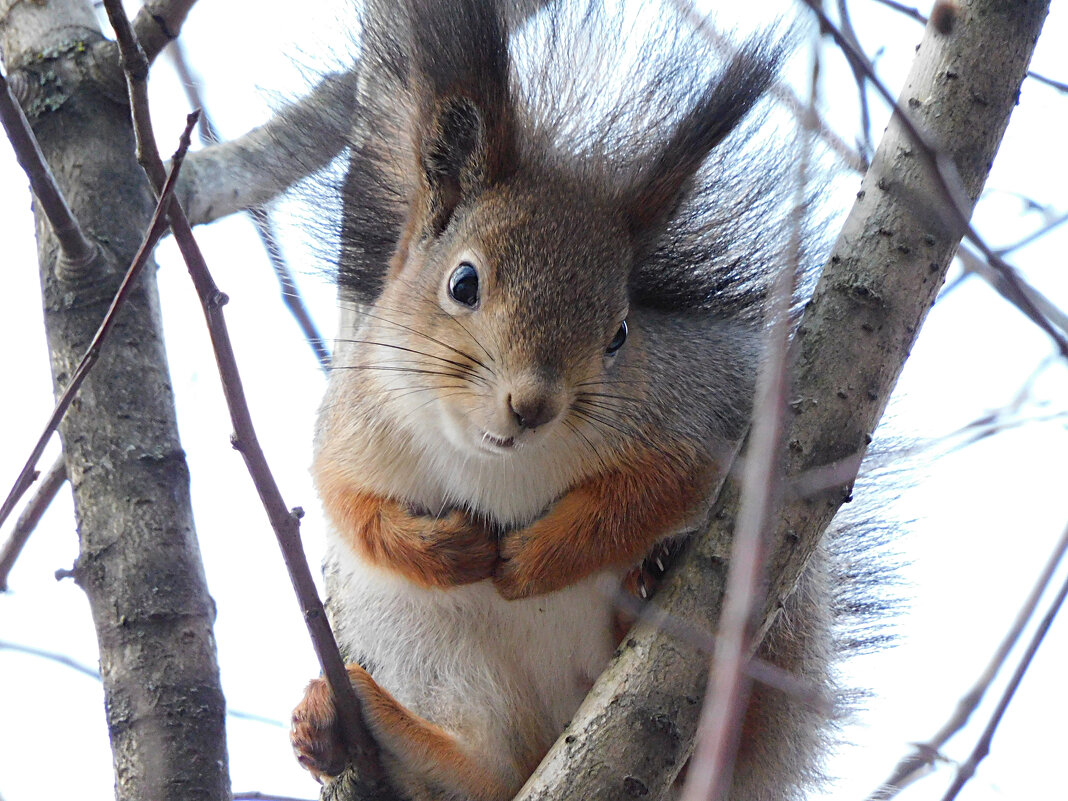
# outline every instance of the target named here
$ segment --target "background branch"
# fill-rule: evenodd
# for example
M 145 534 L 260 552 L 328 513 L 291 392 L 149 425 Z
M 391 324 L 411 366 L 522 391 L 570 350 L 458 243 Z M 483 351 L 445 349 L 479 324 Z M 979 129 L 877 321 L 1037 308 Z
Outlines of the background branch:
M 237 212 L 265 204 L 296 182 L 326 166 L 348 145 L 359 72 L 358 67 L 346 72 L 328 75 L 308 96 L 281 109 L 270 121 L 240 137 L 191 153 L 175 196 L 194 226 Z
M 1055 617 L 1068 595 L 1068 579 L 1065 580 L 1035 632 L 1028 647 L 1002 695 L 997 706 L 976 745 L 966 761 L 960 765 L 954 781 L 943 797 L 943 801 L 953 801 L 965 783 L 971 779 L 979 763 L 988 755 L 993 737 L 1004 714 L 1031 663 L 1034 656 L 1041 645 Z
M 960 699 L 952 715 L 934 736 L 919 746 L 897 765 L 889 778 L 874 792 L 870 795 L 868 801 L 885 801 L 896 796 L 900 790 L 915 781 L 926 768 L 932 764 L 950 738 L 964 727 L 979 704 L 1027 625 L 1068 549 L 1068 528 L 1066 528 L 1055 548 L 1041 572 L 1031 592 L 1022 605 L 1012 625 L 984 670 L 970 690 Z
M 259 205 L 247 210 L 261 241 L 280 286 L 283 302 L 296 321 L 317 360 L 324 371 L 329 372 L 330 355 L 323 338 L 314 322 L 292 273 L 284 257 L 267 209 Z M 205 106 L 199 88 L 199 82 L 189 67 L 180 41 L 174 41 L 168 50 L 180 78 L 190 105 L 201 110 L 200 122 L 198 129 L 202 143 L 211 146 L 221 141 L 217 130 Z
M 42 479 L 35 494 L 26 505 L 16 522 L 9 536 L 0 549 L 0 593 L 8 590 L 7 582 L 12 568 L 28 539 L 56 495 L 67 479 L 66 465 L 62 453 Z

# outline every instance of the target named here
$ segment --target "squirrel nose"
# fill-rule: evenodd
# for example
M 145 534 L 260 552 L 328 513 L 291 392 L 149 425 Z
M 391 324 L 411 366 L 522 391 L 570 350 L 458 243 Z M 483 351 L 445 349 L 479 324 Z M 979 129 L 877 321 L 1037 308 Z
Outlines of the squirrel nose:
M 508 406 L 516 422 L 521 428 L 534 429 L 552 420 L 558 414 L 558 406 L 550 396 L 539 394 L 525 396 L 510 394 L 508 398 Z

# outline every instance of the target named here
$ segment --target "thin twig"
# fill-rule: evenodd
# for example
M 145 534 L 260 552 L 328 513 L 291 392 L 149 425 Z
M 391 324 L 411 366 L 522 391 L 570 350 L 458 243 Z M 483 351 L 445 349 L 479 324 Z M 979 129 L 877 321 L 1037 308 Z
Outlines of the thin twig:
M 1003 257 L 1025 246 L 1030 244 L 1049 233 L 1060 226 L 1068 222 L 1068 211 L 1048 221 L 1035 231 L 1025 236 L 1021 239 L 1011 245 L 996 249 L 998 255 Z
M 1044 295 L 1019 276 L 1016 285 L 1012 286 L 1005 277 L 1004 272 L 995 270 L 986 259 L 965 243 L 958 250 L 957 255 L 965 274 L 974 274 L 982 278 L 1001 295 L 1033 322 L 1041 326 L 1040 317 L 1050 325 L 1056 327 L 1063 335 L 1068 336 L 1068 315 Z M 1014 301 L 1020 295 L 1029 302 L 1025 305 Z M 953 287 L 948 287 L 938 296 L 940 301 Z M 959 277 L 953 286 L 959 285 Z
M 741 496 L 731 549 L 723 610 L 719 620 L 710 673 L 695 746 L 682 795 L 682 801 L 716 801 L 727 796 L 730 785 L 731 769 L 741 732 L 741 721 L 747 704 L 750 683 L 745 669 L 754 649 L 754 617 L 762 607 L 764 555 L 767 534 L 782 496 L 782 448 L 791 383 L 791 306 L 800 274 L 801 234 L 812 142 L 811 136 L 803 132 L 791 234 L 783 264 L 772 286 L 768 311 L 771 320 L 759 369 L 753 418 L 743 469 Z M 814 114 L 819 59 L 814 61 L 809 108 Z M 809 125 L 801 125 L 804 132 L 813 130 Z
M 928 17 L 916 8 L 891 0 L 875 0 L 875 2 L 892 9 L 924 25 L 928 23 Z M 1057 81 L 1044 76 L 1028 69 L 1026 76 L 1032 79 L 1047 85 L 1061 92 L 1068 94 L 1068 83 Z
M 605 591 L 619 609 L 635 619 L 635 623 L 644 622 L 711 656 L 714 650 L 715 638 L 711 631 L 684 618 L 669 613 L 653 600 L 640 600 L 614 583 L 606 583 Z M 781 691 L 806 707 L 822 715 L 829 716 L 834 712 L 834 700 L 819 687 L 801 677 L 766 660 L 755 656 L 747 662 L 744 669 L 747 677 L 765 686 Z
M 1001 697 L 995 710 L 972 752 L 964 762 L 960 764 L 954 781 L 943 797 L 942 801 L 953 801 L 963 786 L 974 774 L 979 764 L 989 753 L 993 737 L 1000 722 L 1056 615 L 1068 595 L 1068 578 L 1066 578 L 1045 616 L 1040 622 L 1031 640 L 1027 649 Z
M 1066 528 L 1007 633 L 988 664 L 973 686 L 958 702 L 956 709 L 939 731 L 900 762 L 886 781 L 868 797 L 868 801 L 886 801 L 896 796 L 898 792 L 916 779 L 934 760 L 948 740 L 964 727 L 982 699 L 1027 625 L 1058 567 L 1068 550 L 1068 528 Z
M 0 549 L 0 592 L 8 591 L 7 579 L 25 544 L 61 487 L 67 479 L 65 460 L 62 453 L 45 474 L 35 494 L 26 505 L 16 522 L 11 534 Z
M 861 144 L 864 158 L 869 161 L 874 151 L 871 134 L 871 123 L 868 99 L 862 74 L 850 63 L 859 96 L 859 102 L 861 118 Z M 848 8 L 847 0 L 838 0 L 837 5 L 843 33 L 858 51 L 863 52 L 859 39 L 852 24 Z
M 361 769 L 361 777 L 374 786 L 383 776 L 377 746 L 363 722 L 357 700 L 313 580 L 300 539 L 299 520 L 304 511 L 287 508 L 256 436 L 222 310 L 228 299 L 215 284 L 180 204 L 175 202 L 169 216 L 175 241 L 186 263 L 195 288 L 202 304 L 233 428 L 232 444 L 242 455 L 278 540 L 286 566 L 302 609 L 313 645 L 333 695 L 343 738 Z M 163 165 L 155 149 L 145 87 L 147 68 L 119 0 L 104 0 L 109 19 L 115 31 L 127 77 L 139 159 L 153 185 L 158 187 Z
M 97 247 L 86 238 L 54 179 L 22 110 L 12 93 L 4 75 L 0 71 L 0 119 L 20 165 L 28 177 L 32 191 L 52 228 L 60 247 L 61 256 L 57 263 L 57 273 L 68 279 L 74 279 L 87 273 L 99 254 Z
M 1062 355 L 1068 358 L 1068 337 L 1057 329 L 1034 304 L 1024 290 L 1017 272 L 991 249 L 973 227 L 970 220 L 970 208 L 960 175 L 952 159 L 935 146 L 926 133 L 918 127 L 906 110 L 899 105 L 891 92 L 878 78 L 864 56 L 856 50 L 823 11 L 818 0 L 802 0 L 820 20 L 821 30 L 831 36 L 846 58 L 860 70 L 894 111 L 895 115 L 916 145 L 920 156 L 925 162 L 945 203 L 938 211 L 945 213 L 953 230 L 958 230 L 979 249 L 988 262 L 1004 279 L 1007 299 L 1016 305 L 1053 339 Z
M 57 663 L 74 670 L 97 681 L 102 681 L 101 673 L 96 669 L 80 662 L 65 654 L 3 640 L 0 640 L 0 649 L 36 657 Z M 226 712 L 227 716 L 237 719 L 260 723 L 280 728 L 288 728 L 288 724 L 282 721 L 253 713 L 245 712 L 227 707 Z
M 100 681 L 101 677 L 98 670 L 78 661 L 67 655 L 55 652 L 24 645 L 0 639 L 0 649 L 28 655 L 57 663 L 76 671 L 95 680 Z
M 258 234 L 280 286 L 283 301 L 300 328 L 308 344 L 324 372 L 329 373 L 331 357 L 324 340 L 313 320 L 294 277 L 283 255 L 266 208 L 258 206 L 248 209 L 248 213 Z M 202 109 L 201 123 L 198 129 L 202 143 L 206 145 L 216 144 L 219 140 L 218 132 L 205 106 L 199 88 L 199 82 L 190 69 L 179 41 L 174 41 L 168 51 L 180 78 L 188 100 L 192 107 Z
M 55 431 L 78 389 L 98 359 L 104 341 L 115 323 L 116 315 L 132 288 L 133 283 L 148 260 L 156 244 L 167 229 L 167 207 L 172 199 L 174 185 L 186 152 L 189 146 L 192 127 L 195 122 L 195 115 L 190 115 L 178 149 L 172 158 L 171 169 L 162 188 L 157 205 L 147 232 L 103 320 L 87 350 L 74 372 L 66 388 L 58 400 L 52 414 L 8 496 L 0 507 L 0 526 L 7 519 L 17 502 L 36 478 L 36 465 L 48 442 Z

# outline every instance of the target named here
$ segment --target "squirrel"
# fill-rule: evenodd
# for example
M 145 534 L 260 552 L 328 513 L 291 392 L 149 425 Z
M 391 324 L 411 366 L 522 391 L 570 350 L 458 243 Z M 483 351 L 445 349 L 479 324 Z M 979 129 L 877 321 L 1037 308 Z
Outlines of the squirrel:
M 504 801 L 513 797 L 563 729 L 618 645 L 618 613 L 609 587 L 631 583 L 654 546 L 698 527 L 747 425 L 763 329 L 761 285 L 784 238 L 775 229 L 776 178 L 739 157 L 786 49 L 770 35 L 754 37 L 724 59 L 675 22 L 643 41 L 597 2 L 581 8 L 489 0 L 407 0 L 374 7 L 379 19 L 362 32 L 363 87 L 343 198 L 339 286 L 351 306 L 351 329 L 340 339 L 317 427 L 313 476 L 332 530 L 326 566 L 329 612 L 367 723 L 381 750 L 390 783 L 407 800 Z M 731 799 L 792 799 L 815 774 L 821 726 L 775 691 L 757 687 L 749 706 Z M 762 655 L 819 683 L 828 672 L 828 582 L 813 568 L 763 645 Z M 299 759 L 317 778 L 336 775 L 346 762 L 327 684 L 316 678 L 293 714 L 292 742 Z

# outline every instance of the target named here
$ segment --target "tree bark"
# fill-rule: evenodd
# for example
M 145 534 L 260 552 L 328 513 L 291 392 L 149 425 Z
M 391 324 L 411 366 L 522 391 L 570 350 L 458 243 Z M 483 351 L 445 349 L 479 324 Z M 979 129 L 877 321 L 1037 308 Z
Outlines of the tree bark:
M 140 801 L 218 800 L 230 798 L 222 696 L 212 630 L 214 607 L 207 589 L 192 517 L 188 471 L 177 433 L 173 397 L 163 343 L 154 268 L 150 266 L 120 313 L 114 333 L 59 429 L 74 495 L 80 546 L 74 577 L 88 596 L 98 638 L 108 726 L 114 755 L 117 798 Z M 47 160 L 78 221 L 101 248 L 101 257 L 76 283 L 56 277 L 57 243 L 45 219 L 35 210 L 44 310 L 55 389 L 61 391 L 99 324 L 151 216 L 154 198 L 136 160 L 128 108 L 116 88 L 123 86 L 115 47 L 104 41 L 89 5 L 82 0 L 43 3 L 0 2 L 0 43 L 9 73 L 25 73 L 40 90 L 24 106 Z
M 890 124 L 800 326 L 787 475 L 791 476 L 863 453 L 956 249 L 961 232 L 946 230 L 931 211 L 942 202 L 899 121 Z M 628 797 L 636 787 L 643 797 L 659 798 L 691 753 L 700 697 L 709 657 L 650 620 L 633 629 L 618 659 L 604 673 L 562 737 L 517 797 L 521 801 Z M 955 161 L 972 204 L 979 195 L 1005 129 L 1049 5 L 1048 0 L 974 0 L 962 3 L 957 21 L 948 37 L 928 28 L 899 101 Z M 724 511 L 696 542 L 654 602 L 669 616 L 706 627 L 719 616 L 726 576 L 725 557 L 738 497 L 729 486 L 721 505 Z M 822 533 L 850 491 L 851 481 L 822 496 L 791 501 L 781 511 L 768 575 L 771 582 L 765 630 L 794 588 Z

